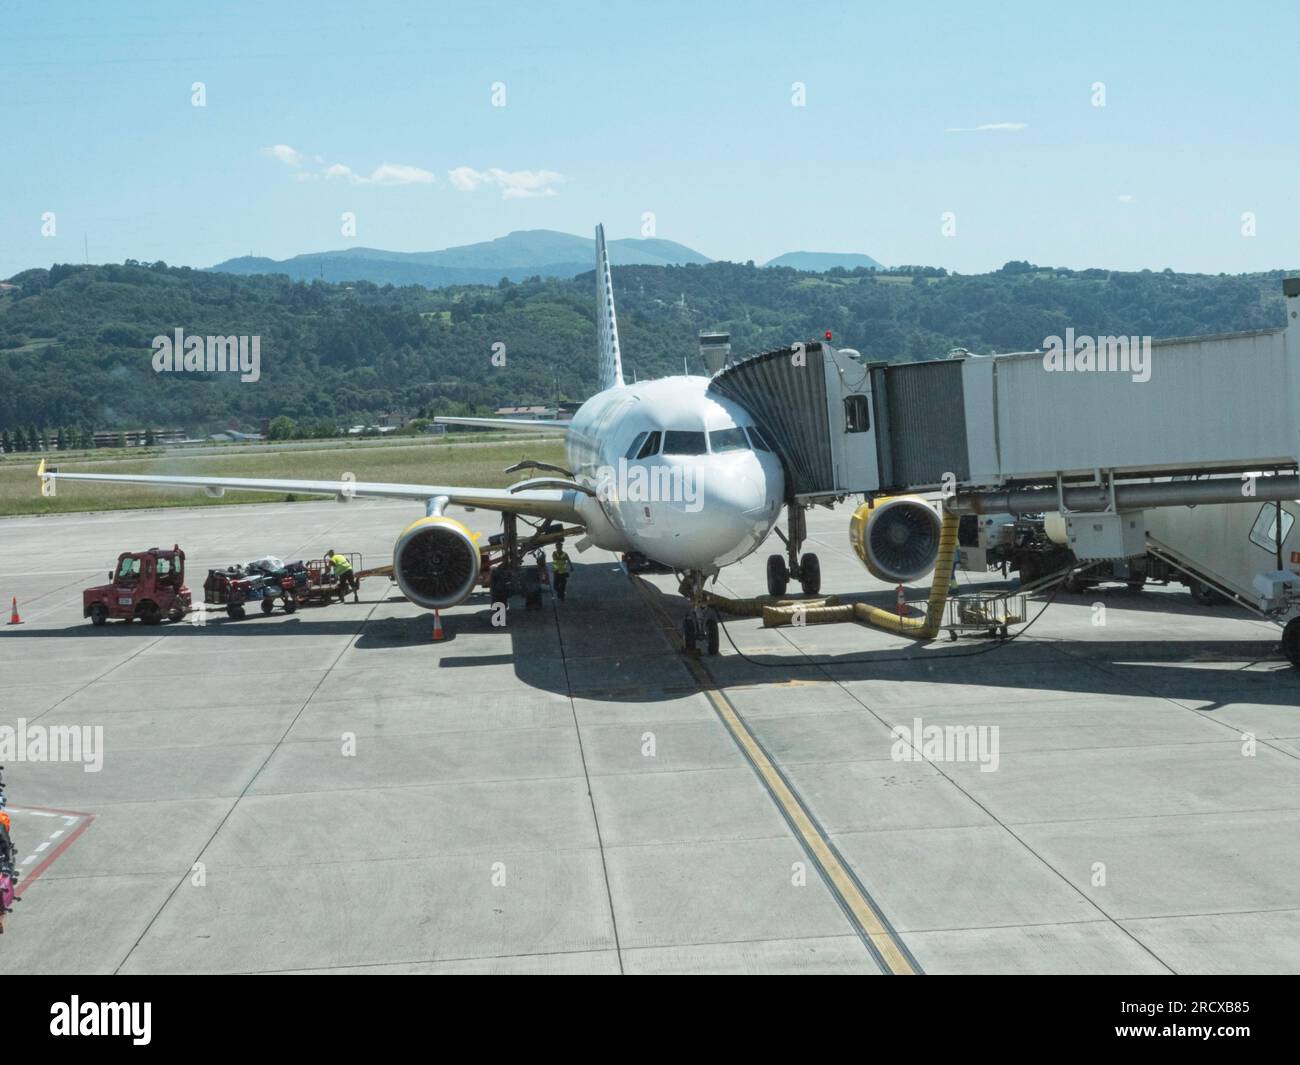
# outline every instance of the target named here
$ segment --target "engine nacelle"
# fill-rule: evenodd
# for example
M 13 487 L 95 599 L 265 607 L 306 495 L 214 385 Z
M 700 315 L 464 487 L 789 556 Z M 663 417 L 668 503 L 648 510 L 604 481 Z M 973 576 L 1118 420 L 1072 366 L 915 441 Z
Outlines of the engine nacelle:
M 427 609 L 445 609 L 463 602 L 473 591 L 480 574 L 481 558 L 475 535 L 458 522 L 443 515 L 418 519 L 401 533 L 394 546 L 393 561 L 395 581 L 410 602 Z
M 915 496 L 882 497 L 865 503 L 852 514 L 850 526 L 850 542 L 856 554 L 872 575 L 891 584 L 906 583 L 921 578 L 933 569 L 938 552 L 942 522 L 936 510 L 924 500 Z

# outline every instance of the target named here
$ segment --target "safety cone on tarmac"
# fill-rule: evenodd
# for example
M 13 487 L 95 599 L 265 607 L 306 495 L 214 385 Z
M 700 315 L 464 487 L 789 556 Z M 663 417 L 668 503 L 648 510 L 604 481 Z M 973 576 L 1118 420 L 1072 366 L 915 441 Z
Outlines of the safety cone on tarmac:
M 10 625 L 18 625 L 22 623 L 18 610 L 15 597 L 12 597 Z
M 897 611 L 901 618 L 907 613 L 907 603 L 904 591 L 904 586 L 900 583 L 897 587 L 896 603 Z
M 444 638 L 444 632 L 439 611 L 435 609 L 435 619 L 432 640 L 434 642 L 442 641 Z

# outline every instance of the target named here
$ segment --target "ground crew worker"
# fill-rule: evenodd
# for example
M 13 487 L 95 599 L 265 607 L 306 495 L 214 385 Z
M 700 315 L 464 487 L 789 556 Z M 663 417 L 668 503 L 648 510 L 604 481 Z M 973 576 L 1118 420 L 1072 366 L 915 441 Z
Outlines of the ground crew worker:
M 554 586 L 557 599 L 561 602 L 565 600 L 567 584 L 570 571 L 570 558 L 564 550 L 564 543 L 561 539 L 557 544 L 552 556 L 552 568 L 554 576 Z
M 326 561 L 331 564 L 338 583 L 339 598 L 342 603 L 348 591 L 353 593 L 355 602 L 359 602 L 359 583 L 353 571 L 353 567 L 346 557 L 336 553 L 333 549 L 329 549 L 326 556 Z

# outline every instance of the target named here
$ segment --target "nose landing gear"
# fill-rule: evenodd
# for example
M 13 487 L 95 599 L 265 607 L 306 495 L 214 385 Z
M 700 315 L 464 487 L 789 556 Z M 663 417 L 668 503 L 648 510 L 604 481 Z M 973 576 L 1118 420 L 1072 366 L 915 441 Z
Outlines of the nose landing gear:
M 705 603 L 705 585 L 708 575 L 694 570 L 684 577 L 681 584 L 681 592 L 690 600 L 690 611 L 684 620 L 682 629 L 684 649 L 687 653 L 698 653 L 702 641 L 707 655 L 718 655 L 720 645 L 720 631 L 717 619 L 709 616 Z
M 786 506 L 787 522 L 787 532 L 776 531 L 786 547 L 786 555 L 772 554 L 767 561 L 767 586 L 769 595 L 775 598 L 782 598 L 786 593 L 789 581 L 793 579 L 799 582 L 803 593 L 807 595 L 818 595 L 821 587 L 821 574 L 819 560 L 816 554 L 810 553 L 800 555 L 800 550 L 807 537 L 805 516 L 802 506 L 789 501 Z

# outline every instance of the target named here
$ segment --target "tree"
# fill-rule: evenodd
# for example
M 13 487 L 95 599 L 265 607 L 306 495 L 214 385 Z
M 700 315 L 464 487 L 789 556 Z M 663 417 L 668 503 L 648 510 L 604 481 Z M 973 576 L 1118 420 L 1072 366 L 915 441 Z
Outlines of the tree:
M 153 429 L 151 428 L 146 428 L 145 435 L 145 446 L 150 447 L 154 446 L 156 442 L 156 437 Z
M 40 443 L 37 431 L 34 425 L 29 425 L 27 429 L 27 446 L 26 450 L 29 452 L 36 452 L 40 450 Z
M 3 430 L 0 434 L 0 450 L 4 453 L 10 453 L 13 449 L 12 444 L 8 430 Z
M 295 435 L 296 425 L 293 419 L 282 414 L 271 421 L 266 438 L 270 440 L 289 440 Z

